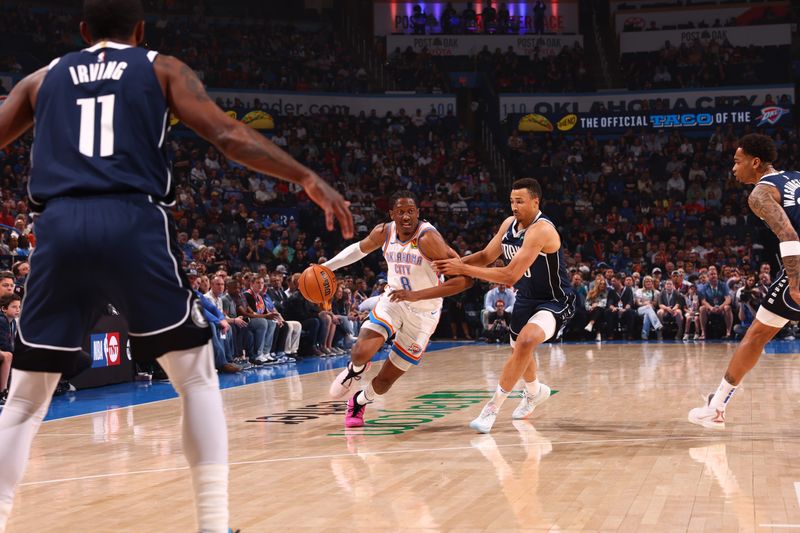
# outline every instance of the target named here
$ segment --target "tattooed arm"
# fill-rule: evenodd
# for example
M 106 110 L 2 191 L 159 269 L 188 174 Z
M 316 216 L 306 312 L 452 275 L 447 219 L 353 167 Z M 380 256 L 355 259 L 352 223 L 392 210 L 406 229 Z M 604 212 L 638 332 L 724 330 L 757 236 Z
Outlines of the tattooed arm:
M 783 208 L 780 201 L 780 194 L 776 188 L 768 185 L 761 184 L 756 186 L 748 197 L 748 203 L 753 212 L 767 224 L 781 242 L 798 240 L 798 236 Z M 800 303 L 800 255 L 782 257 L 782 261 L 789 283 L 790 295 L 794 301 Z
M 174 114 L 190 128 L 217 147 L 225 156 L 254 170 L 302 185 L 311 199 L 324 210 L 328 229 L 332 231 L 334 217 L 339 221 L 344 238 L 351 238 L 353 234 L 353 221 L 348 202 L 314 172 L 298 162 L 260 133 L 227 115 L 211 100 L 194 71 L 176 58 L 166 55 L 158 55 L 153 65 L 170 108 Z

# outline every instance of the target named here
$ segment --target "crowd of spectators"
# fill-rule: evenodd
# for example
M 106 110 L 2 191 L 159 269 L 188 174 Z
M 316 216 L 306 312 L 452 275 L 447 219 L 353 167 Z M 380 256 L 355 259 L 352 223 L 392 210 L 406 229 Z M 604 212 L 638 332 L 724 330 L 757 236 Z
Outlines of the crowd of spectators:
M 414 91 L 418 93 L 440 93 L 445 92 L 449 85 L 446 69 L 440 58 L 435 58 L 428 53 L 426 49 L 418 53 L 408 46 L 404 52 L 398 47 L 387 56 L 386 73 L 390 80 L 390 84 L 397 90 Z
M 691 20 L 681 23 L 677 23 L 658 24 L 655 20 L 651 20 L 649 24 L 645 24 L 643 19 L 634 16 L 627 19 L 622 30 L 626 32 L 645 31 L 674 30 L 709 29 L 744 26 L 764 25 L 786 23 L 786 18 L 775 12 L 767 5 L 759 16 L 745 17 L 732 17 L 724 19 L 716 18 L 711 23 L 703 19 L 696 22 Z
M 471 71 L 483 73 L 496 92 L 583 92 L 595 90 L 595 82 L 587 68 L 584 49 L 578 42 L 571 47 L 565 46 L 556 54 L 550 55 L 535 47 L 530 54 L 518 54 L 510 47 L 504 51 L 499 48 L 492 50 L 486 45 L 472 57 L 458 58 L 432 56 L 427 49 L 417 52 L 410 47 L 402 50 L 398 47 L 388 53 L 386 71 L 398 89 L 437 93 L 447 89 L 449 85 L 447 72 L 453 70 L 462 72 Z
M 536 176 L 544 186 L 543 210 L 556 221 L 564 241 L 565 258 L 579 297 L 578 312 L 567 334 L 579 338 L 664 337 L 664 324 L 674 323 L 677 338 L 735 335 L 746 325 L 772 273 L 765 267 L 764 237 L 746 204 L 746 191 L 729 176 L 730 159 L 741 131 L 719 129 L 706 137 L 686 137 L 675 131 L 628 132 L 608 141 L 583 134 L 511 134 L 507 150 L 518 175 Z M 325 232 L 317 210 L 299 187 L 246 170 L 179 126 L 168 141 L 176 184 L 175 222 L 186 276 L 202 299 L 208 320 L 212 323 L 217 369 L 234 373 L 254 365 L 293 362 L 297 357 L 340 354 L 352 344 L 372 298 L 385 286 L 386 264 L 378 253 L 339 273 L 341 284 L 330 311 L 304 301 L 297 289 L 297 277 L 306 267 L 336 253 L 341 244 L 336 235 Z M 400 187 L 418 194 L 422 213 L 461 255 L 477 251 L 491 238 L 508 210 L 486 165 L 452 113 L 442 117 L 432 110 L 417 109 L 388 114 L 276 116 L 271 140 L 335 185 L 350 200 L 359 238 L 387 217 L 387 198 Z M 212 85 L 357 92 L 368 89 L 353 60 L 324 25 L 303 36 L 291 28 L 254 21 L 251 25 L 189 28 L 171 20 L 157 27 L 151 47 L 184 57 Z M 473 58 L 482 70 L 493 70 L 498 90 L 561 91 L 589 89 L 582 48 L 574 47 L 553 58 L 526 57 L 486 49 Z M 0 234 L 0 256 L 22 259 L 36 246 L 26 192 L 32 138 L 26 137 L 0 152 L 0 223 L 14 229 Z M 477 284 L 467 292 L 447 299 L 442 329 L 453 337 L 505 340 L 508 335 L 508 314 L 513 308 L 513 290 Z M 425 88 L 445 83 L 431 56 L 407 51 L 390 54 L 394 74 Z M 662 51 L 660 60 L 677 68 L 697 54 L 729 66 L 744 64 L 737 50 L 689 47 Z M 773 134 L 779 151 L 778 168 L 798 168 L 798 132 L 780 129 Z M 60 40 L 46 35 L 47 45 L 76 47 L 65 32 Z M 53 22 L 31 14 L 39 26 Z M 676 84 L 690 83 L 676 71 Z M 252 52 L 241 54 L 241 42 L 247 43 Z M 32 21 L 11 18 L 23 25 Z
M 177 195 L 173 213 L 177 227 L 177 244 L 184 254 L 184 268 L 200 292 L 216 303 L 219 314 L 209 308 L 209 319 L 225 338 L 216 335 L 219 369 L 235 370 L 237 365 L 289 361 L 292 357 L 330 353 L 346 348 L 356 331 L 362 295 L 371 296 L 386 276 L 386 264 L 376 253 L 346 273 L 336 315 L 302 304 L 304 300 L 292 292 L 291 275 L 337 252 L 341 242 L 325 230 L 316 209 L 299 187 L 256 174 L 225 158 L 212 147 L 178 127 L 169 142 Z M 387 219 L 389 193 L 399 187 L 410 188 L 420 196 L 423 213 L 457 249 L 466 251 L 487 240 L 504 209 L 496 201 L 496 185 L 452 113 L 442 116 L 420 110 L 385 114 L 284 116 L 276 118 L 278 126 L 270 135 L 275 143 L 337 186 L 351 202 L 358 235 L 363 237 L 374 225 Z M 3 171 L 1 219 L 20 227 L 29 244 L 33 239 L 25 194 L 29 165 L 30 136 L 0 152 L 0 167 Z M 252 287 L 258 277 L 274 285 L 277 276 L 290 301 L 295 295 L 295 312 L 288 311 L 274 296 Z M 302 323 L 303 342 L 278 328 L 264 327 L 263 321 Z M 212 296 L 214 284 L 224 283 L 227 292 L 231 278 L 239 285 L 230 295 L 237 305 L 221 305 L 221 293 Z M 7 232 L 0 239 L 8 247 L 29 246 Z M 262 298 L 249 304 L 236 293 L 248 289 Z M 235 335 L 244 326 L 248 334 Z M 235 341 L 227 338 L 229 327 Z
M 685 321 L 677 333 L 704 336 L 706 312 L 704 288 L 714 284 L 710 277 L 718 276 L 732 296 L 725 304 L 714 300 L 712 316 L 721 312 L 724 324 L 723 336 L 735 334 L 732 325 L 739 320 L 740 300 L 733 295 L 752 275 L 762 288 L 769 285 L 771 272 L 761 264 L 774 262 L 769 245 L 775 237 L 754 217 L 747 204 L 748 189 L 737 183 L 730 172 L 737 139 L 751 129 L 728 126 L 703 135 L 689 137 L 676 130 L 631 131 L 601 140 L 588 133 L 572 135 L 510 132 L 507 151 L 518 175 L 537 175 L 544 184 L 543 210 L 555 220 L 565 244 L 565 259 L 584 298 L 573 326 L 581 324 L 594 335 L 609 336 L 640 336 L 658 332 L 664 319 L 678 318 L 669 305 L 658 303 L 658 297 L 671 289 L 663 283 L 671 277 L 678 292 L 688 296 L 691 285 L 695 285 L 697 306 L 692 307 L 692 297 L 679 311 L 691 313 L 692 321 Z M 779 128 L 771 132 L 779 152 L 775 168 L 792 169 L 800 165 L 798 130 Z M 631 288 L 621 309 L 613 291 Z M 655 273 L 659 275 L 648 290 L 645 281 Z M 638 299 L 635 291 L 651 291 Z
M 676 46 L 667 41 L 660 51 L 622 54 L 621 59 L 621 69 L 629 89 L 708 87 L 732 85 L 747 85 L 790 82 L 791 50 L 789 46 L 735 46 L 726 40 L 722 42 L 710 38 Z
M 265 12 L 251 18 L 205 17 L 202 10 L 185 15 L 171 15 L 167 9 L 146 25 L 145 46 L 163 53 L 177 56 L 192 67 L 206 84 L 213 87 L 298 91 L 324 91 L 362 93 L 377 90 L 371 84 L 368 73 L 354 52 L 347 46 L 329 21 L 300 21 L 291 23 L 267 18 Z M 51 59 L 84 46 L 76 30 L 80 21 L 80 12 L 55 8 L 38 9 L 22 4 L 0 7 L 0 32 L 8 43 L 0 55 L 0 72 L 29 72 L 47 64 Z
M 497 92 L 523 92 L 527 93 L 544 92 L 586 92 L 595 90 L 595 84 L 586 64 L 584 48 L 577 42 L 571 47 L 566 46 L 556 55 L 541 54 L 537 48 L 529 55 L 518 55 L 510 48 L 503 53 L 499 48 L 491 52 L 486 46 L 476 55 L 475 62 L 478 71 L 487 73 Z

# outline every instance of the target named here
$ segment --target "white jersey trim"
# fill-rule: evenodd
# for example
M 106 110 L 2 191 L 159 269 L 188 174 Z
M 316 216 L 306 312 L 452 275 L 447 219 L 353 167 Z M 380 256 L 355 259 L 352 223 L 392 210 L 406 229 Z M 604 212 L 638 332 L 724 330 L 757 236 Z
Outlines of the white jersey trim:
M 132 46 L 125 44 L 112 41 L 102 40 L 90 47 L 83 49 L 83 51 L 90 52 L 94 52 L 101 49 L 108 48 L 119 50 L 123 50 L 125 49 L 132 48 Z

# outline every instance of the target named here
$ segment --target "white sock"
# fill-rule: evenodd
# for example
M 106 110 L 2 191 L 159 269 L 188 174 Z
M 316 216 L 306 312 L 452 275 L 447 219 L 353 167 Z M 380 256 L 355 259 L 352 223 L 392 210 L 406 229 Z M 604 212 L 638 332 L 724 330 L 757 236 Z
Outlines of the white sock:
M 4 531 L 11 511 L 16 486 L 23 477 L 32 442 L 46 413 L 61 374 L 57 373 L 15 370 L 7 402 L 0 414 L 0 485 L 0 532 Z
M 489 403 L 493 404 L 499 409 L 502 405 L 508 396 L 511 391 L 506 391 L 498 384 L 495 392 L 493 397 Z
M 209 343 L 204 346 L 183 351 L 169 352 L 158 359 L 181 398 L 183 427 L 182 432 L 183 450 L 192 472 L 198 528 L 203 533 L 228 533 L 228 450 L 227 431 L 222 402 L 213 360 L 213 349 Z
M 719 386 L 711 400 L 709 405 L 714 408 L 720 411 L 724 411 L 727 405 L 737 388 L 737 386 L 732 385 L 723 378 Z
M 362 371 L 364 369 L 365 365 L 355 365 L 352 361 L 348 364 L 350 364 L 350 369 L 355 372 L 357 373 Z
M 227 505 L 220 504 L 220 502 L 228 502 L 228 477 L 229 467 L 225 464 L 204 464 L 191 467 L 192 482 L 194 491 L 198 522 L 201 533 L 227 533 L 229 528 L 228 511 Z
M 374 390 L 372 383 L 372 381 L 370 381 L 365 389 L 361 390 L 355 397 L 355 401 L 360 405 L 365 405 L 373 402 L 378 395 Z
M 531 382 L 525 382 L 525 388 L 529 395 L 534 396 L 538 394 L 540 383 L 539 382 L 538 377 Z

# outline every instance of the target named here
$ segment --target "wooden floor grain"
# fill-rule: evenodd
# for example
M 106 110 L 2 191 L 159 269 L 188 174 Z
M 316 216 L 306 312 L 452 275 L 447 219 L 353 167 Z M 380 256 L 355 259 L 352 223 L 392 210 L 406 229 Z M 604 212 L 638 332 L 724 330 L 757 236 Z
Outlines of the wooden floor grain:
M 365 429 L 344 431 L 341 403 L 327 403 L 327 388 L 336 370 L 229 389 L 223 392 L 231 442 L 231 524 L 246 533 L 268 531 L 759 531 L 800 529 L 800 431 L 796 424 L 800 394 L 800 362 L 797 355 L 765 355 L 728 407 L 727 431 L 717 432 L 690 425 L 685 416 L 719 381 L 734 344 L 646 344 L 545 346 L 537 353 L 541 380 L 558 391 L 526 421 L 511 421 L 516 398 L 507 401 L 491 435 L 477 435 L 466 426 L 493 391 L 509 348 L 478 344 L 427 354 L 424 364 L 405 375 L 390 393 L 368 408 Z M 46 423 L 35 442 L 25 479 L 17 494 L 9 531 L 193 531 L 194 520 L 188 473 L 181 451 L 178 403 L 172 400 Z

